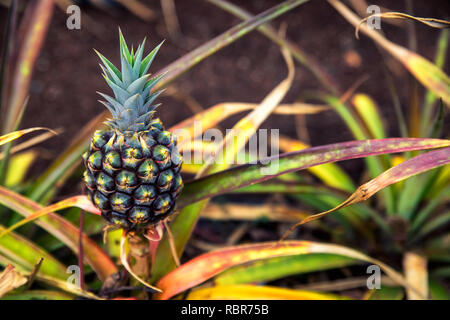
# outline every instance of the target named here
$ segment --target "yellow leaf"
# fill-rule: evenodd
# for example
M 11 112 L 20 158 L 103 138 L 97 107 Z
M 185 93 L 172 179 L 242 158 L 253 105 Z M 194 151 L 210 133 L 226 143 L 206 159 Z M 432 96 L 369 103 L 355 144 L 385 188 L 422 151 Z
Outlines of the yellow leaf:
M 2 145 L 12 141 L 24 135 L 35 131 L 42 130 L 47 130 L 55 134 L 57 133 L 51 130 L 51 129 L 40 127 L 34 127 L 36 128 L 32 128 L 16 131 L 0 136 L 0 145 Z
M 287 289 L 269 286 L 243 285 L 224 285 L 208 288 L 204 288 L 195 290 L 190 293 L 187 298 L 189 300 L 327 300 L 346 299 L 346 298 L 331 294 L 300 290 Z
M 328 0 L 329 3 L 349 22 L 356 27 L 360 26 L 360 30 L 368 36 L 405 66 L 418 81 L 421 82 L 423 86 L 427 88 L 439 97 L 441 97 L 446 104 L 450 107 L 450 78 L 440 69 L 436 65 L 419 55 L 407 49 L 388 40 L 380 33 L 375 30 L 370 28 L 365 25 L 360 25 L 360 18 L 338 0 Z
M 28 152 L 23 152 L 14 156 L 10 158 L 10 162 L 8 168 L 8 170 L 5 183 L 7 187 L 11 187 L 21 183 L 26 173 L 30 166 L 36 158 L 37 154 L 35 151 L 26 151 Z

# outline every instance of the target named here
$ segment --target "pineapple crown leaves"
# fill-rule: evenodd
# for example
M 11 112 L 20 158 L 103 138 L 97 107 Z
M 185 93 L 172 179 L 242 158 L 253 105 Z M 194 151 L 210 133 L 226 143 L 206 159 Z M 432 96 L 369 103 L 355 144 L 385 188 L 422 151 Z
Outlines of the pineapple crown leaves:
M 148 130 L 151 125 L 150 121 L 155 111 L 159 104 L 152 104 L 162 91 L 151 93 L 152 89 L 164 75 L 152 78 L 147 72 L 153 61 L 163 42 L 153 49 L 147 56 L 143 57 L 143 52 L 146 39 L 139 45 L 135 52 L 132 46 L 130 51 L 120 29 L 119 30 L 121 72 L 106 58 L 100 53 L 94 49 L 103 64 L 100 64 L 104 78 L 113 91 L 114 98 L 105 94 L 98 92 L 106 101 L 101 101 L 111 113 L 114 118 L 106 122 L 109 126 L 122 132 L 129 131 L 135 132 L 139 131 Z

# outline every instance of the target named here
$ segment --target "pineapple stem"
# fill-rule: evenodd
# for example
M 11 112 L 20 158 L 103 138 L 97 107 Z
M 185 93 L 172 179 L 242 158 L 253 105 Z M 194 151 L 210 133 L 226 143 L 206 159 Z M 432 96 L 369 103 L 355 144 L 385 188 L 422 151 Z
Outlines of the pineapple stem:
M 135 279 L 149 288 L 156 292 L 162 292 L 161 290 L 147 283 L 150 277 L 151 265 L 151 260 L 152 260 L 149 248 L 149 243 L 147 239 L 141 234 L 127 233 L 125 230 L 122 236 L 120 248 L 121 254 L 120 252 L 121 261 L 125 268 Z M 128 256 L 125 249 L 127 241 L 130 249 L 129 255 Z M 131 266 L 128 262 L 128 258 L 131 258 L 132 261 Z

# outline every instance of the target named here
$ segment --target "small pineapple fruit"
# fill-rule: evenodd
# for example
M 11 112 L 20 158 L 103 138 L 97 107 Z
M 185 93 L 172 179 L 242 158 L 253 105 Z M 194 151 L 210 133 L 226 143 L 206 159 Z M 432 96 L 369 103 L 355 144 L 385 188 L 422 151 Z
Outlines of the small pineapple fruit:
M 102 55 L 97 52 L 102 62 L 103 75 L 114 94 L 114 98 L 104 94 L 98 93 L 107 101 L 102 101 L 114 117 L 105 123 L 108 129 L 99 130 L 94 133 L 88 150 L 83 156 L 86 169 L 84 179 L 89 197 L 108 222 L 118 227 L 128 230 L 139 230 L 157 223 L 171 214 L 175 206 L 175 200 L 182 190 L 183 184 L 180 172 L 182 163 L 182 159 L 176 147 L 176 139 L 170 132 L 165 130 L 160 120 L 152 118 L 157 107 L 153 102 L 161 92 L 149 93 L 161 77 L 149 78 L 148 70 L 161 44 L 143 59 L 145 39 L 135 52 L 129 50 L 120 31 L 120 48 L 121 72 Z

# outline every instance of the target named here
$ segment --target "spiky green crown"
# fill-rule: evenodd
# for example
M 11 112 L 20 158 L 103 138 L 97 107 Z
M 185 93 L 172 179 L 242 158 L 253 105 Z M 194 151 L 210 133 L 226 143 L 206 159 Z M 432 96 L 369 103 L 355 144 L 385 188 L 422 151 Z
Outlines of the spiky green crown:
M 151 125 L 151 120 L 155 110 L 159 105 L 151 105 L 162 91 L 158 91 L 154 93 L 149 92 L 162 77 L 163 75 L 149 79 L 150 74 L 146 74 L 152 62 L 162 43 L 155 48 L 143 59 L 143 51 L 145 43 L 145 38 L 134 53 L 133 47 L 130 51 L 120 30 L 119 29 L 121 72 L 107 59 L 103 55 L 96 51 L 104 65 L 100 65 L 103 71 L 103 75 L 114 94 L 114 98 L 105 94 L 98 92 L 106 101 L 101 101 L 108 109 L 114 118 L 106 122 L 109 126 L 122 132 L 132 131 L 133 132 L 148 130 Z

